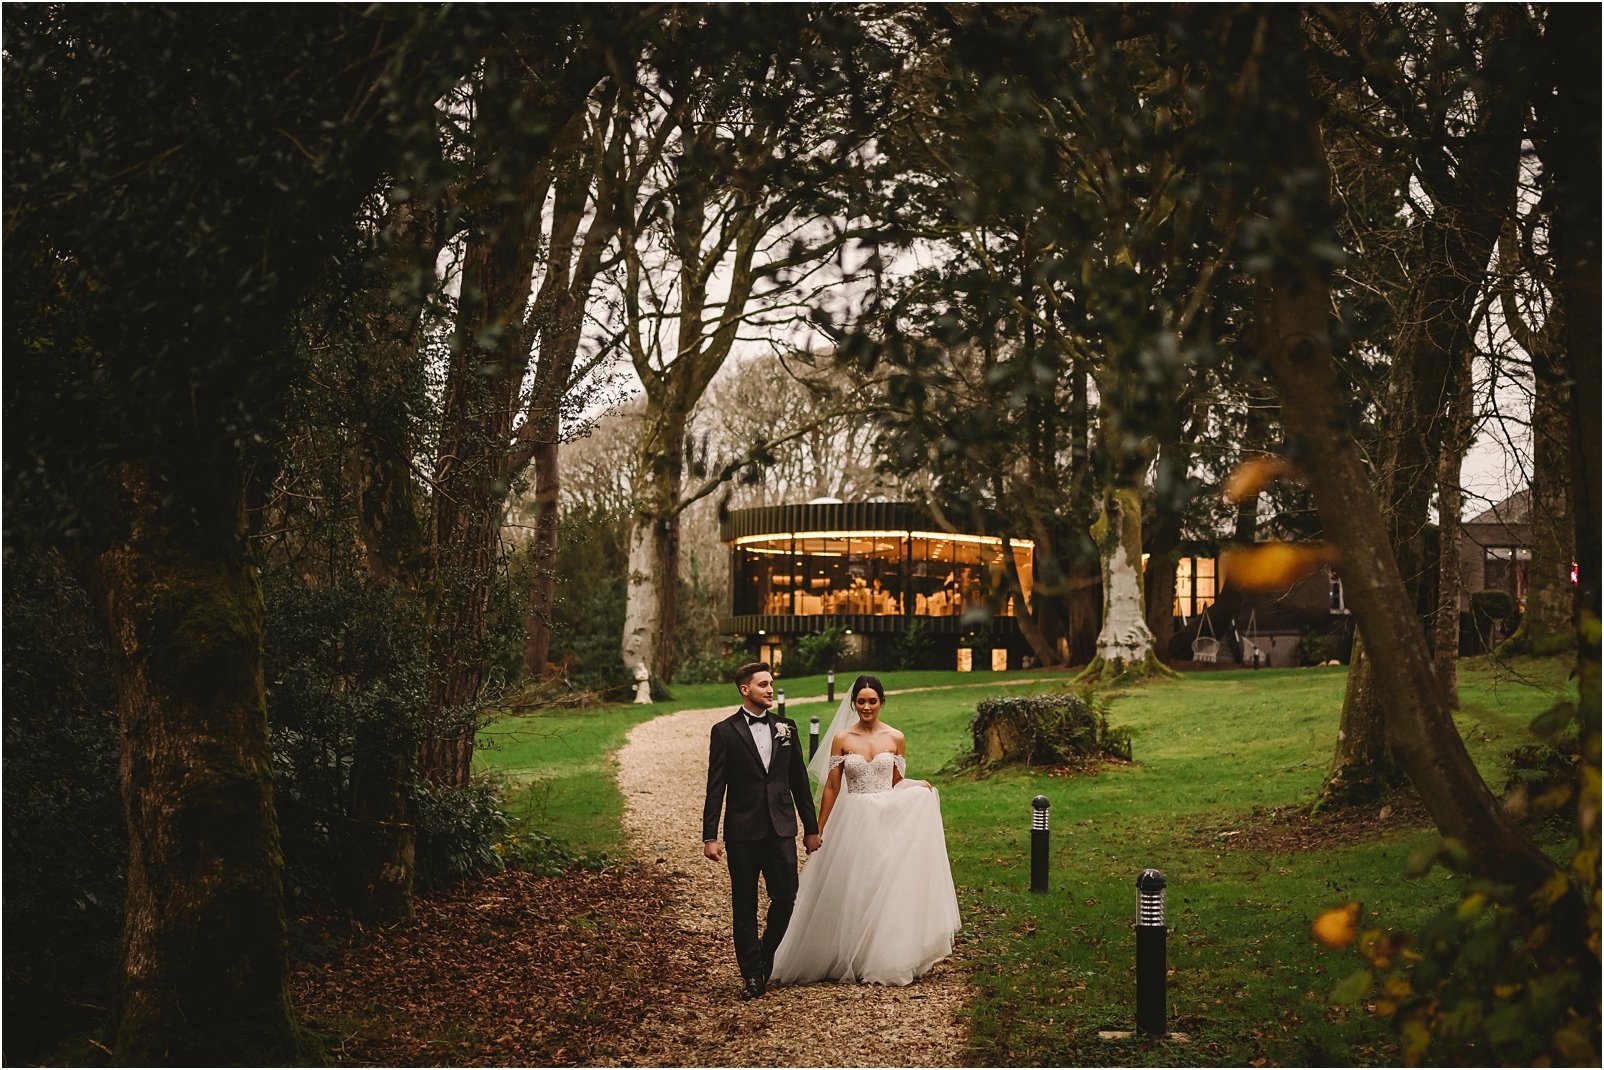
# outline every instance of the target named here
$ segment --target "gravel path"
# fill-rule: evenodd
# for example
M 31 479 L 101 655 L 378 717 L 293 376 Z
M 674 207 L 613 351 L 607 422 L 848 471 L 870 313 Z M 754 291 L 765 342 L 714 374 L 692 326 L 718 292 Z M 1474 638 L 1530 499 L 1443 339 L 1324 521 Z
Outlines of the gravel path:
M 734 709 L 734 703 L 722 708 L 668 714 L 635 727 L 619 754 L 618 781 L 627 801 L 626 830 L 637 859 L 654 860 L 670 885 L 681 940 L 663 950 L 690 983 L 669 991 L 619 1050 L 630 1052 L 633 1065 L 682 1066 L 965 1066 L 965 1037 L 956 1015 L 967 1000 L 963 971 L 949 958 L 919 981 L 906 987 L 822 983 L 771 989 L 764 997 L 744 1004 L 735 1000 L 740 983 L 730 936 L 728 868 L 702 857 L 700 831 L 710 727 Z M 792 700 L 790 710 L 807 703 Z

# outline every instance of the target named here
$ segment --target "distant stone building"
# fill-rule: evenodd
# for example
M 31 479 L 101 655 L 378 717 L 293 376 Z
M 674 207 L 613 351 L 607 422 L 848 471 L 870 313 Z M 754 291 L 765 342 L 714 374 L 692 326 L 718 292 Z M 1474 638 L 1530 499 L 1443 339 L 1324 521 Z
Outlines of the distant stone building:
M 1463 524 L 1459 550 L 1461 579 L 1460 610 L 1469 610 L 1471 595 L 1486 590 L 1501 590 L 1511 595 L 1518 606 L 1524 603 L 1528 587 L 1528 574 L 1534 540 L 1531 515 L 1531 494 L 1529 489 L 1518 492 Z

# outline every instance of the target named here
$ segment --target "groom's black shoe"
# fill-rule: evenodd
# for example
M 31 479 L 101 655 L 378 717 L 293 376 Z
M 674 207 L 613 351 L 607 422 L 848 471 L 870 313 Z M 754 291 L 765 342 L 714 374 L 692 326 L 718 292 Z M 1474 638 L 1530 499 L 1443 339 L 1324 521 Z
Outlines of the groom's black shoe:
M 745 985 L 736 998 L 741 1001 L 748 1001 L 762 996 L 765 992 L 765 981 L 762 975 L 755 975 L 746 978 Z

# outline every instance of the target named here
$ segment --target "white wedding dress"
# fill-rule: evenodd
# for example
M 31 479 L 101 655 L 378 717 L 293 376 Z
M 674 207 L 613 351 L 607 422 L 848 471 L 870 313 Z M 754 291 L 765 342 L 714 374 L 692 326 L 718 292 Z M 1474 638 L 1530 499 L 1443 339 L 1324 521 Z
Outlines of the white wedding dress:
M 905 769 L 905 759 L 885 751 L 870 761 L 857 754 L 830 757 L 830 765 L 842 764 L 842 786 L 828 820 L 824 846 L 809 858 L 802 871 L 795 907 L 786 935 L 774 955 L 773 982 L 854 981 L 906 986 L 953 950 L 953 937 L 961 922 L 948 859 L 937 791 L 903 780 L 893 789 L 893 771 Z

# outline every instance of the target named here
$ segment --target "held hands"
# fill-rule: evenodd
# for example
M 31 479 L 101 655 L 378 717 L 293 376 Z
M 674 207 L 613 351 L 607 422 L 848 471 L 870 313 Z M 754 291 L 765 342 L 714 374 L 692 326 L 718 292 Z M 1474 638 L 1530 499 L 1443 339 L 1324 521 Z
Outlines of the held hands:
M 715 861 L 720 861 L 722 858 L 722 847 L 719 841 L 715 840 L 704 841 L 704 856 Z
M 804 847 L 809 855 L 822 848 L 823 842 L 822 833 L 804 836 Z

